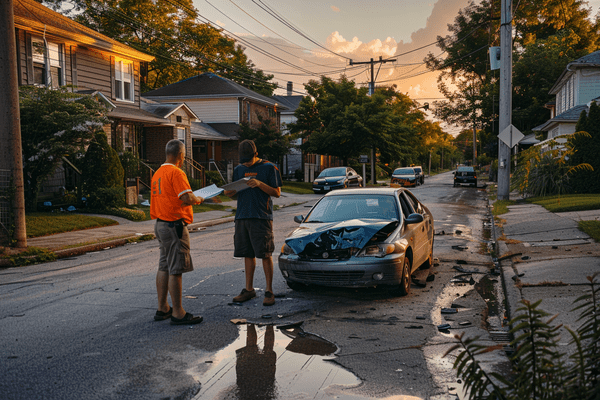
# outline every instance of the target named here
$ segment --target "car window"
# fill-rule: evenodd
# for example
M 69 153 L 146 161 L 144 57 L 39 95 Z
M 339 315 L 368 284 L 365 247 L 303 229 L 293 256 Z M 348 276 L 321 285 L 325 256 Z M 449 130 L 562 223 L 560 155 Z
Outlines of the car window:
M 413 174 L 416 172 L 411 168 L 399 168 L 395 170 L 394 170 L 393 174 L 396 175 L 402 175 Z
M 403 195 L 403 193 L 400 193 L 399 198 L 402 209 L 404 219 L 405 218 L 414 212 L 411 206 Z
M 329 177 L 342 176 L 346 175 L 346 173 L 345 168 L 341 167 L 342 168 L 329 168 L 324 170 L 319 174 L 318 178 Z
M 407 192 L 403 192 L 403 195 L 405 195 L 413 210 L 418 213 L 422 213 L 422 210 L 420 204 L 412 194 L 413 193 Z
M 308 215 L 304 222 L 336 222 L 353 219 L 386 219 L 390 220 L 394 219 L 398 220 L 398 212 L 396 203 L 393 196 L 385 195 L 348 195 L 346 196 L 331 196 L 322 198 Z
M 416 172 L 420 174 L 422 170 L 420 169 L 422 168 L 414 168 Z

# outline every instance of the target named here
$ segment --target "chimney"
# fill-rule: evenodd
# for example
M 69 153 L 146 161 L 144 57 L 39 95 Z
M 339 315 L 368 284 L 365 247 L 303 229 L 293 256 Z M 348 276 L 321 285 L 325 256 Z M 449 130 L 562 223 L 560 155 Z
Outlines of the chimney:
M 287 96 L 292 96 L 293 88 L 293 83 L 292 81 L 288 81 L 287 84 Z

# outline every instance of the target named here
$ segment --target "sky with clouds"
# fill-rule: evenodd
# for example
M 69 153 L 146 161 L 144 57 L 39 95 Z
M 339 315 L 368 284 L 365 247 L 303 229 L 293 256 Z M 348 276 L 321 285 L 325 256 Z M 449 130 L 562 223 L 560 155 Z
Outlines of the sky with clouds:
M 437 74 L 427 71 L 422 62 L 427 53 L 440 54 L 440 49 L 434 45 L 419 49 L 436 41 L 436 37 L 448 35 L 447 25 L 453 22 L 459 10 L 467 5 L 469 0 L 347 0 L 326 1 L 312 0 L 194 0 L 194 4 L 203 18 L 223 28 L 227 34 L 236 38 L 246 49 L 246 53 L 258 68 L 275 75 L 275 81 L 284 89 L 277 89 L 275 94 L 285 94 L 286 81 L 293 81 L 295 95 L 304 93 L 303 84 L 310 79 L 316 79 L 322 74 L 335 78 L 344 73 L 359 84 L 367 84 L 370 78 L 369 66 L 365 65 L 350 65 L 350 58 L 355 62 L 368 61 L 372 58 L 395 59 L 396 61 L 376 65 L 376 84 L 396 84 L 399 90 L 422 103 L 432 101 L 440 97 L 437 87 Z M 589 5 L 594 16 L 600 7 L 600 0 L 590 0 Z

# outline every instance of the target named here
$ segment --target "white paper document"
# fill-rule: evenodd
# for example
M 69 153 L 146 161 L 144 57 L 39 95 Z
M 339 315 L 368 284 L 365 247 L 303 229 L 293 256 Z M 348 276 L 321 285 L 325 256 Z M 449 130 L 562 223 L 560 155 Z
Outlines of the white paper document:
M 246 189 L 250 188 L 247 184 L 247 182 L 252 178 L 248 177 L 243 178 L 236 181 L 222 186 L 222 189 L 227 190 L 234 190 L 238 192 L 243 190 Z
M 199 189 L 193 192 L 197 197 L 201 197 L 206 200 L 207 199 L 214 197 L 220 194 L 224 191 L 222 188 L 218 188 L 215 184 L 212 184 L 212 185 Z

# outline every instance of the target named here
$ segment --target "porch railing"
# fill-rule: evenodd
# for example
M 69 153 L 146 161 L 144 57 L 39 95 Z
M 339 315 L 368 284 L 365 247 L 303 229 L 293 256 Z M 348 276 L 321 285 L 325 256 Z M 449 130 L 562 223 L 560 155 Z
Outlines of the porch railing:
M 205 168 L 201 164 L 189 157 L 185 157 L 184 162 L 184 168 L 183 168 L 187 175 L 191 185 L 193 189 L 201 188 L 206 186 L 206 181 Z

